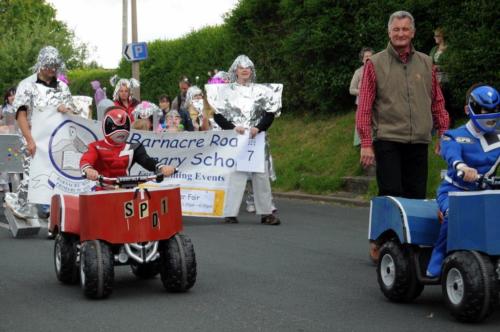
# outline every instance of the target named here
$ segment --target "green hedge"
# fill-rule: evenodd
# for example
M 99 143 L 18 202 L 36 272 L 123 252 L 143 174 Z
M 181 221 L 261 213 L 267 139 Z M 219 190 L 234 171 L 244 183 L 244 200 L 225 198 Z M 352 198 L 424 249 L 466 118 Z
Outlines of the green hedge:
M 483 81 L 498 87 L 500 72 L 498 63 L 500 44 L 496 36 L 500 23 L 498 19 L 499 2 L 484 1 L 392 0 L 341 1 L 323 0 L 283 0 L 279 1 L 257 0 L 241 0 L 233 11 L 226 16 L 224 25 L 195 31 L 180 39 L 149 43 L 149 59 L 141 64 L 142 95 L 148 99 L 155 99 L 160 93 L 177 94 L 177 78 L 182 74 L 187 74 L 191 77 L 200 76 L 199 85 L 203 85 L 207 78 L 206 72 L 213 68 L 227 69 L 238 54 L 247 54 L 256 64 L 258 82 L 284 82 L 284 110 L 298 112 L 334 112 L 352 105 L 353 99 L 348 93 L 348 88 L 353 72 L 360 64 L 357 55 L 362 46 L 370 46 L 379 52 L 388 44 L 387 23 L 389 15 L 396 10 L 407 10 L 415 16 L 417 30 L 414 42 L 417 49 L 427 54 L 434 45 L 433 30 L 439 26 L 445 28 L 449 48 L 443 57 L 445 70 L 450 74 L 454 108 L 463 104 L 463 94 L 472 82 Z M 119 71 L 122 76 L 130 76 L 130 64 L 122 60 Z
M 463 114 L 464 97 L 466 89 L 474 83 L 480 82 L 491 84 L 500 90 L 500 38 L 497 37 L 500 30 L 500 22 L 499 18 L 500 8 L 500 3 L 496 1 L 462 1 L 452 0 L 439 2 L 436 7 L 443 15 L 440 19 L 448 37 L 449 49 L 443 54 L 444 66 L 450 77 L 450 84 L 453 94 L 453 102 L 459 112 Z
M 160 95 L 166 93 L 173 99 L 178 92 L 178 80 L 181 75 L 188 75 L 193 83 L 203 87 L 209 77 L 207 72 L 215 68 L 223 69 L 229 66 L 234 53 L 227 45 L 231 45 L 227 31 L 223 25 L 213 27 L 207 27 L 191 33 L 180 39 L 163 41 L 159 40 L 148 43 L 148 59 L 140 64 L 141 99 L 157 102 Z M 128 79 L 131 75 L 131 63 L 122 59 L 118 71 L 119 76 Z M 198 80 L 194 79 L 198 76 Z
M 112 99 L 112 96 L 114 89 L 110 84 L 109 80 L 116 72 L 116 70 L 100 69 L 80 69 L 78 70 L 73 70 L 68 72 L 68 78 L 70 82 L 69 86 L 71 91 L 72 95 L 82 95 L 94 97 L 95 91 L 91 88 L 90 82 L 96 80 L 100 81 L 101 87 L 106 89 L 106 93 L 108 98 Z M 95 105 L 93 105 L 94 111 L 95 109 Z M 97 113 L 93 112 L 94 116 Z
M 109 81 L 112 76 L 115 75 L 116 71 L 107 69 L 93 69 L 89 70 L 73 70 L 68 73 L 68 78 L 70 81 L 70 89 L 73 95 L 84 95 L 93 97 L 94 91 L 91 86 L 90 82 L 96 80 L 100 81 L 101 87 L 106 89 L 108 98 L 112 99 L 112 94 L 115 89 L 111 86 Z

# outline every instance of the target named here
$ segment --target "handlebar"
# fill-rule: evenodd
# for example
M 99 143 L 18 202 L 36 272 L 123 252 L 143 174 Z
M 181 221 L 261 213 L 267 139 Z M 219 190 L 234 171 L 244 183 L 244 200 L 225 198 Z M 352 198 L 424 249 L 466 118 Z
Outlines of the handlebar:
M 475 182 L 476 183 L 478 184 L 479 188 L 484 189 L 500 189 L 500 176 L 491 176 L 487 177 L 483 174 L 478 174 L 478 176 Z M 463 180 L 464 175 L 463 171 L 459 170 L 456 175 Z
M 105 177 L 99 174 L 97 181 L 100 185 L 102 187 L 118 186 L 119 188 L 123 188 L 127 189 L 137 187 L 139 184 L 151 181 L 155 181 L 158 183 L 164 181 L 164 175 L 161 173 L 151 175 L 138 175 L 132 176 L 110 177 Z M 84 173 L 81 175 L 86 179 L 86 174 Z
M 139 184 L 151 181 L 155 181 L 158 183 L 163 181 L 165 175 L 161 174 L 149 175 L 141 175 L 129 176 L 115 177 L 111 178 L 100 175 L 99 176 L 97 181 L 102 185 L 104 184 L 111 185 L 115 185 L 121 188 L 133 188 L 139 185 Z

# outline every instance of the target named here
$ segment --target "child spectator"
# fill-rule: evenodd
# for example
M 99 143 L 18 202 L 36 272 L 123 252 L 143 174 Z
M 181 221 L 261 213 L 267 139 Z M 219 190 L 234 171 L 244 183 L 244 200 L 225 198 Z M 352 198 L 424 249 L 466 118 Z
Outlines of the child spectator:
M 171 110 L 166 114 L 164 122 L 163 122 L 158 125 L 157 132 L 180 132 L 184 131 L 184 127 L 182 123 L 182 119 L 177 110 Z
M 166 95 L 162 95 L 159 99 L 159 106 L 162 111 L 163 115 L 159 121 L 159 126 L 161 126 L 161 130 L 158 128 L 159 131 L 167 129 L 166 117 L 167 113 L 171 110 L 170 103 L 170 98 Z M 184 109 L 178 110 L 172 108 L 172 110 L 176 110 L 176 114 L 180 117 L 182 128 L 183 129 L 179 131 L 185 130 L 190 131 L 194 131 L 193 125 L 188 113 Z
M 186 99 L 186 106 L 193 125 L 195 131 L 205 130 L 209 130 L 209 125 L 208 118 L 204 114 L 205 104 L 209 105 L 204 100 L 204 95 L 201 89 L 197 86 L 193 86 L 188 89 Z
M 137 121 L 141 120 L 139 125 L 132 127 L 135 129 L 152 131 L 154 127 L 154 117 L 160 115 L 161 111 L 157 105 L 147 101 L 143 101 L 137 105 L 134 110 L 133 115 L 136 120 Z M 146 128 L 144 129 L 138 129 L 140 128 Z

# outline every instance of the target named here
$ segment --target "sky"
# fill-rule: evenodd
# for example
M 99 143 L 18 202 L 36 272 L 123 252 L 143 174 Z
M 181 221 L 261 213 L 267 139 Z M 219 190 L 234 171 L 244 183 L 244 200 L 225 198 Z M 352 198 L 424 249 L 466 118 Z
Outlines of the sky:
M 105 68 L 117 68 L 122 56 L 122 0 L 47 0 L 56 10 L 56 18 L 65 23 L 75 34 L 77 42 L 85 42 L 89 47 L 90 54 L 89 61 L 95 60 L 99 64 Z M 146 42 L 161 39 L 175 39 L 206 26 L 218 25 L 223 23 L 223 15 L 231 11 L 237 4 L 239 0 L 136 0 L 137 10 L 138 42 Z M 131 24 L 129 24 L 128 43 L 131 43 Z M 129 0 L 129 23 L 131 14 L 130 13 L 131 1 Z

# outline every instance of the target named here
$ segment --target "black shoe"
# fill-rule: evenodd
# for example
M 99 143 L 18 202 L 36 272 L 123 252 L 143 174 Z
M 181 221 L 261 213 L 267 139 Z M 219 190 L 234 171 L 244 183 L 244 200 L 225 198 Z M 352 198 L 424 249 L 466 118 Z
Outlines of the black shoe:
M 238 221 L 237 217 L 225 217 L 224 220 L 224 222 L 229 223 L 238 223 Z
M 262 224 L 273 225 L 280 225 L 280 220 L 276 215 L 272 214 L 268 215 L 266 215 L 262 216 L 261 221 Z

